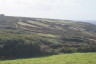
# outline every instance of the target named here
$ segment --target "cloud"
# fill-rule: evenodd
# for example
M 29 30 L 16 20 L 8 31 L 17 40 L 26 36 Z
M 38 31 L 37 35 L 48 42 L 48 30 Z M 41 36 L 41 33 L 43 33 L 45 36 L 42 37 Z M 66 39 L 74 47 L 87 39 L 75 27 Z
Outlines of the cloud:
M 71 4 L 71 6 L 76 4 L 80 2 L 81 1 L 83 0 L 0 0 L 1 3 L 0 4 L 2 4 L 6 6 L 12 6 L 10 7 L 14 6 L 13 7 L 19 6 L 17 7 L 22 6 L 32 6 L 33 5 L 35 6 L 42 5 L 40 6 L 45 5 L 51 5 L 51 6 L 55 5 L 53 6 L 58 5 L 63 5 L 70 6 Z
M 69 18 L 69 14 L 71 18 L 72 15 L 74 15 L 74 9 L 75 11 L 78 5 L 81 5 L 82 2 L 84 2 L 84 0 L 0 0 L 0 12 L 3 13 L 7 14 L 8 15 L 22 16 L 37 17 L 46 17 L 57 18 L 64 17 L 65 16 Z

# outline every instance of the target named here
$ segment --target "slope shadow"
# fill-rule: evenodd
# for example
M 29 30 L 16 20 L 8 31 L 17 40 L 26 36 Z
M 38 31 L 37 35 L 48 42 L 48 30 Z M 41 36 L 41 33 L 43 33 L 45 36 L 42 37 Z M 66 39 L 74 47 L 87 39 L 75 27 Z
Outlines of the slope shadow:
M 0 61 L 12 60 L 21 59 L 25 59 L 36 58 L 43 58 L 41 57 L 45 58 L 43 57 L 49 57 L 54 55 L 42 55 L 43 56 L 39 56 L 29 57 L 22 57 L 16 58 L 18 57 L 10 58 L 6 58 L 0 59 Z M 55 55 L 57 54 L 53 54 Z

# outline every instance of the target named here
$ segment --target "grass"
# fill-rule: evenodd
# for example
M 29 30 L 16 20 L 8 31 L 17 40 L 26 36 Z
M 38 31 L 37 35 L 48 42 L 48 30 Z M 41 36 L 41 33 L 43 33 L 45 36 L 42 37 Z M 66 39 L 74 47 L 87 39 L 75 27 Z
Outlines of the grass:
M 47 27 L 48 29 L 49 25 L 38 22 L 29 20 L 28 22 L 27 20 L 27 22 L 38 25 L 38 26 Z
M 21 59 L 7 60 L 2 60 L 1 59 L 0 64 L 96 64 L 96 53 L 73 53 L 71 54 L 65 54 L 55 55 L 43 57 L 37 57 L 31 58 Z
M 18 22 L 18 24 L 26 26 L 34 27 L 38 27 L 30 24 L 28 24 L 24 22 Z
M 53 38 L 58 37 L 57 35 L 47 34 L 41 33 L 37 33 L 38 36 L 49 37 Z

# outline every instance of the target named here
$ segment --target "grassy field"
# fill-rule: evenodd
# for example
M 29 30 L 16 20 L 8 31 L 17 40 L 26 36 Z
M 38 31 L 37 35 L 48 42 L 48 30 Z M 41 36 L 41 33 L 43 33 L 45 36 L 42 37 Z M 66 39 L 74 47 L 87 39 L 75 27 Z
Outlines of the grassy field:
M 38 36 L 42 36 L 54 38 L 56 37 L 60 37 L 56 35 L 49 34 L 37 33 Z
M 71 54 L 65 54 L 55 55 L 43 57 L 39 57 L 29 58 L 21 59 L 7 60 L 2 60 L 1 59 L 0 64 L 96 64 L 96 53 L 73 53 Z
M 26 22 L 18 22 L 18 24 L 26 26 L 34 27 L 38 27 L 37 26 L 25 23 Z
M 34 21 L 28 20 L 30 21 L 26 21 L 32 24 L 35 24 L 39 26 L 45 27 L 49 27 L 49 25 L 41 23 Z

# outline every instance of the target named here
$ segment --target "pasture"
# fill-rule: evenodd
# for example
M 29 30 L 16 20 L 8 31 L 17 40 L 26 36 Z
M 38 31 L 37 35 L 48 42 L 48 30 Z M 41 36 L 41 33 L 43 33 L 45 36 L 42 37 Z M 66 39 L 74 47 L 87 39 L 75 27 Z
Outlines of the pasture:
M 0 60 L 0 64 L 96 64 L 96 53 L 71 53 L 69 54 L 63 54 L 55 55 L 40 57 L 27 58 L 19 59 L 5 60 Z

